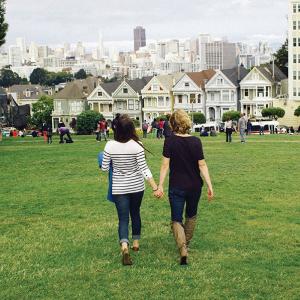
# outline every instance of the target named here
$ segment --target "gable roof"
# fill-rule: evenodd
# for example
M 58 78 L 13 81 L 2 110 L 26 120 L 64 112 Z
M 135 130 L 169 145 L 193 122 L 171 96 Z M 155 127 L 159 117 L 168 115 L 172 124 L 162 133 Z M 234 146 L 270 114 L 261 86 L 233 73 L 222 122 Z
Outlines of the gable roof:
M 163 85 L 163 87 L 169 90 L 171 90 L 176 83 L 184 76 L 184 73 L 173 73 L 175 74 L 165 75 L 160 75 L 156 76 L 157 80 Z
M 238 67 L 233 67 L 235 68 L 221 70 L 222 73 L 237 87 L 239 86 L 239 82 L 245 78 L 248 75 L 249 71 L 250 70 L 248 70 L 242 66 Z
M 81 80 L 76 80 L 67 84 L 64 89 L 63 89 L 54 96 L 54 99 L 86 99 L 91 93 L 95 88 L 98 82 L 98 78 L 92 77 L 88 77 L 87 79 Z
M 273 65 L 271 64 L 265 64 L 267 65 L 263 65 L 256 67 L 270 82 L 279 82 L 282 80 L 287 79 L 287 77 L 275 64 L 274 67 L 274 79 L 273 76 Z
M 186 74 L 200 87 L 204 90 L 205 89 L 205 85 L 207 81 L 211 79 L 216 73 L 216 71 L 212 69 L 208 69 L 210 70 L 204 70 L 200 72 L 187 72 Z
M 112 96 L 112 95 L 120 85 L 123 82 L 120 80 L 116 80 L 118 81 L 109 82 L 100 84 L 100 85 L 105 91 L 108 95 Z
M 18 97 L 19 98 L 25 97 L 27 99 L 37 99 L 43 95 L 46 95 L 45 91 L 52 89 L 49 87 L 44 87 L 40 85 L 36 84 L 38 85 L 26 84 L 28 85 L 14 85 L 10 87 L 9 88 L 9 93 L 16 93 Z M 29 97 L 25 96 L 24 93 L 24 92 L 29 91 L 31 92 Z
M 140 79 L 130 80 L 126 80 L 126 81 L 134 91 L 140 94 L 142 89 L 148 84 L 153 77 L 151 76 L 147 76 L 149 77 L 144 77 Z

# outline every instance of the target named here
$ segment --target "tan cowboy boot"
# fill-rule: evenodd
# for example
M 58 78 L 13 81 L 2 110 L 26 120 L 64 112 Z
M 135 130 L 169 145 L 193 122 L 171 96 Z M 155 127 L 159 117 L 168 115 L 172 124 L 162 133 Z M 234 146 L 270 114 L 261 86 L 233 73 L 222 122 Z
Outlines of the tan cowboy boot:
M 186 265 L 187 263 L 187 258 L 188 254 L 186 244 L 186 239 L 184 229 L 181 223 L 175 222 L 172 223 L 172 228 L 175 240 L 180 253 L 180 258 L 181 256 L 180 263 L 182 265 Z
M 186 217 L 184 227 L 185 234 L 186 236 L 186 241 L 188 247 L 191 240 L 192 240 L 193 236 L 197 221 L 197 216 L 195 216 L 191 218 Z

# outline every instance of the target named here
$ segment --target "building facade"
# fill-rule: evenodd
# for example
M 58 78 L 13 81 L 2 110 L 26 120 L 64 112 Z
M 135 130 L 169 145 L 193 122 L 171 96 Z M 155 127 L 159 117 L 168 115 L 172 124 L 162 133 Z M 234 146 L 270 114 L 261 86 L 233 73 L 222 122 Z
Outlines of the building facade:
M 145 47 L 146 45 L 146 33 L 144 28 L 140 26 L 137 26 L 134 30 L 134 51 L 138 51 L 141 47 Z

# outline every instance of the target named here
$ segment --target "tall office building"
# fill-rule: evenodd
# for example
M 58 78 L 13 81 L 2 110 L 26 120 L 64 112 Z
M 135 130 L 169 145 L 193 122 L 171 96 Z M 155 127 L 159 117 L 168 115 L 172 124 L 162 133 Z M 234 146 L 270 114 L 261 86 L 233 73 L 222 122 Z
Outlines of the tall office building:
M 134 51 L 138 51 L 140 47 L 145 47 L 146 45 L 146 33 L 144 28 L 140 26 L 137 26 L 134 30 Z
M 10 46 L 8 50 L 8 52 L 9 64 L 13 67 L 18 67 L 22 66 L 22 60 L 23 58 L 22 53 L 22 49 L 18 46 Z
M 289 73 L 288 79 L 289 77 L 289 100 L 300 100 L 300 0 L 296 1 L 297 0 L 289 0 L 289 7 L 288 26 L 289 54 L 289 61 L 288 65 Z

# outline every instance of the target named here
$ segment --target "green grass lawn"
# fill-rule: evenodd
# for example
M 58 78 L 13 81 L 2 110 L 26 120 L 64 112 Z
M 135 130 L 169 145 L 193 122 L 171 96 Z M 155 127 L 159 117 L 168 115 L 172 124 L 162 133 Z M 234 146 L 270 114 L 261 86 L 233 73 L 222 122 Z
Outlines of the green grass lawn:
M 132 254 L 135 264 L 131 267 L 122 267 L 117 234 L 117 218 L 115 207 L 106 200 L 107 174 L 98 172 L 97 153 L 104 148 L 104 143 L 96 143 L 93 137 L 74 137 L 76 143 L 59 145 L 57 136 L 52 145 L 45 145 L 41 139 L 4 139 L 0 144 L 0 299 L 289 299 L 300 299 L 299 249 L 300 155 L 300 136 L 251 136 L 246 144 L 240 144 L 236 135 L 233 144 L 224 143 L 224 136 L 202 139 L 206 158 L 214 185 L 215 199 L 213 203 L 208 203 L 205 191 L 201 200 L 199 221 L 189 258 L 189 267 L 178 266 L 178 254 L 173 237 L 170 232 L 170 213 L 167 198 L 159 200 L 153 198 L 148 187 L 142 206 L 143 234 L 140 253 Z M 158 177 L 163 142 L 148 138 L 143 144 L 155 154 L 147 156 L 147 161 L 156 178 Z

